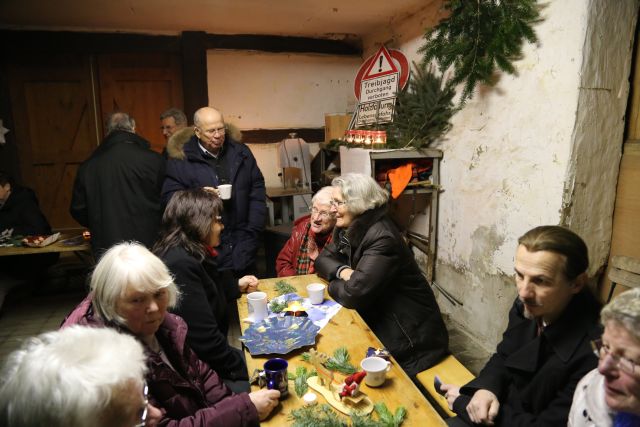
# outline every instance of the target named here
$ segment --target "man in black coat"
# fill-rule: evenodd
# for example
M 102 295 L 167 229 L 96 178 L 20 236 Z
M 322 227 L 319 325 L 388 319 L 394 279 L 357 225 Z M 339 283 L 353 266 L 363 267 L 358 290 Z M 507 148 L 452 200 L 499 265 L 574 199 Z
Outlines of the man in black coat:
M 450 426 L 484 425 L 507 426 L 565 426 L 574 393 L 578 380 L 597 366 L 597 359 L 590 347 L 590 341 L 599 337 L 598 319 L 600 306 L 585 286 L 587 281 L 588 255 L 587 247 L 581 238 L 569 230 L 558 226 L 541 226 L 531 230 L 520 237 L 515 262 L 516 282 L 518 295 L 509 314 L 509 324 L 497 349 L 477 378 L 462 387 L 446 384 L 442 386 L 450 406 L 458 416 L 447 421 Z
M 149 148 L 150 144 L 135 133 L 135 122 L 127 113 L 116 112 L 107 119 L 107 136 L 103 142 L 79 168 L 75 180 L 70 211 L 71 215 L 82 225 L 88 227 L 92 236 L 91 242 L 93 251 L 96 257 L 114 244 L 126 240 L 135 240 L 150 248 L 157 237 L 162 214 L 160 192 L 164 174 L 165 162 L 162 156 Z
M 167 203 L 175 191 L 206 187 L 217 187 L 222 184 L 232 184 L 231 200 L 224 200 L 222 244 L 218 249 L 219 270 L 233 270 L 237 278 L 256 272 L 255 258 L 260 242 L 261 233 L 264 229 L 267 211 L 266 202 L 266 192 L 264 178 L 253 155 L 248 147 L 233 140 L 228 134 L 222 113 L 212 107 L 204 107 L 195 112 L 193 134 L 191 129 L 184 129 L 171 137 L 167 147 L 169 157 L 162 193 L 164 202 Z

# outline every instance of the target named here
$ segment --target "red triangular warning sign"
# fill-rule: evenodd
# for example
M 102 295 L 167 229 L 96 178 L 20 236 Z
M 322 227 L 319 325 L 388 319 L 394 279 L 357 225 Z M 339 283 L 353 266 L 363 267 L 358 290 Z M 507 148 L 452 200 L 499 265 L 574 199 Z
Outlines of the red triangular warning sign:
M 391 56 L 383 44 L 374 57 L 374 58 L 362 79 L 365 80 L 390 74 L 397 73 L 398 70 L 391 57 Z

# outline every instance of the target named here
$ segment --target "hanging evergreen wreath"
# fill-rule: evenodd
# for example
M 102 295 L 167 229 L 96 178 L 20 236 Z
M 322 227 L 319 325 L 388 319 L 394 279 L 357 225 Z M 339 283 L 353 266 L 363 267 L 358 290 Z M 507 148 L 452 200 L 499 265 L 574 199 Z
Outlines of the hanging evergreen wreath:
M 426 42 L 418 51 L 424 54 L 423 63 L 429 63 L 433 60 L 437 61 L 442 74 L 452 66 L 453 74 L 450 83 L 456 85 L 464 82 L 461 103 L 472 97 L 475 86 L 479 83 L 491 85 L 497 68 L 512 75 L 516 72 L 512 62 L 520 58 L 522 54 L 522 46 L 525 40 L 531 43 L 537 42 L 537 37 L 531 25 L 541 21 L 539 13 L 540 7 L 535 0 L 447 0 L 444 7 L 450 11 L 450 15 L 433 28 L 426 31 L 424 38 Z

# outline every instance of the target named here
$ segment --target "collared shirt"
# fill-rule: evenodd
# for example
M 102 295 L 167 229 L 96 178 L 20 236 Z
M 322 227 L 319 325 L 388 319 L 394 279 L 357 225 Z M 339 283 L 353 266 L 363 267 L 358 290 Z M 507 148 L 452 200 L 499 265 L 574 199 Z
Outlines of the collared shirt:
M 206 149 L 198 139 L 198 145 L 206 162 L 211 166 L 215 173 L 218 184 L 230 184 L 230 176 L 229 165 L 227 165 L 226 152 L 225 148 L 226 140 L 225 141 L 217 155 L 215 155 Z

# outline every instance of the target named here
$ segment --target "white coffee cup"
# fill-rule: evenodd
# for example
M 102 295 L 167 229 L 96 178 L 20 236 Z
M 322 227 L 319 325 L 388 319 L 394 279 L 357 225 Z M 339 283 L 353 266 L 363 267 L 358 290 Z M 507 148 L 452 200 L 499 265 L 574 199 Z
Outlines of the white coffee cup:
M 383 384 L 386 378 L 386 374 L 391 368 L 391 363 L 382 358 L 375 356 L 365 358 L 361 362 L 361 367 L 367 373 L 364 380 L 367 385 L 371 387 L 377 387 Z
M 323 283 L 312 283 L 307 286 L 307 291 L 310 302 L 315 305 L 322 304 L 324 300 L 324 291 L 326 287 Z
M 217 187 L 217 189 L 219 193 L 219 197 L 223 200 L 227 200 L 231 199 L 232 189 L 232 185 L 230 184 L 222 184 Z
M 251 318 L 254 322 L 258 322 L 264 319 L 268 316 L 267 305 L 267 295 L 265 292 L 258 291 L 247 294 L 247 298 L 248 302 L 249 314 Z

